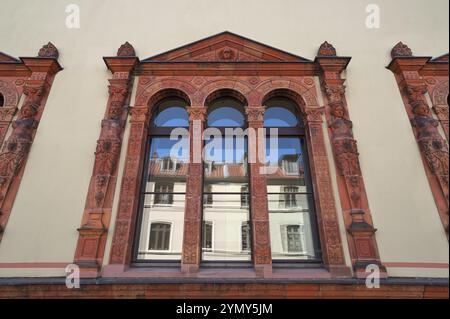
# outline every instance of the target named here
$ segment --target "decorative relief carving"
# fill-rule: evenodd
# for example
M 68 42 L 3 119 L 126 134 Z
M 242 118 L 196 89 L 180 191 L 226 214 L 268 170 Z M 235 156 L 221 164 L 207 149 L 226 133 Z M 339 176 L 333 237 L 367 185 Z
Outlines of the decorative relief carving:
M 0 110 L 6 108 L 12 107 L 16 107 L 18 103 L 18 98 L 19 98 L 15 85 L 14 85 L 10 82 L 2 80 L 0 80 L 0 93 L 3 95 L 4 99 L 4 104 L 2 108 L 0 108 Z
M 129 69 L 113 73 L 112 78 L 108 87 L 109 97 L 104 119 L 101 124 L 101 132 L 96 146 L 94 166 L 81 228 L 79 230 L 79 238 L 75 258 L 75 262 L 81 265 L 91 265 L 85 267 L 92 271 L 97 271 L 102 262 L 106 241 L 105 237 L 110 216 L 117 172 L 117 167 L 121 149 L 124 126 L 128 112 L 127 103 L 129 99 L 132 80 L 130 74 L 134 66 L 123 64 Z M 111 260 L 120 260 L 122 247 L 126 247 L 124 238 L 125 234 L 130 231 L 130 223 L 125 220 L 118 220 L 116 224 L 115 235 L 111 256 Z M 128 42 L 119 48 L 117 55 L 121 57 L 135 56 L 134 50 Z M 83 248 L 93 237 L 94 254 L 87 254 Z M 125 181 L 122 185 L 122 193 L 134 197 L 134 189 L 123 189 L 124 185 L 128 185 Z M 119 205 L 118 217 L 122 217 L 124 206 L 122 201 Z M 130 173 L 131 168 L 138 170 L 137 166 L 128 165 L 125 174 Z M 133 122 L 130 134 L 135 134 L 133 126 Z M 140 112 L 132 109 L 132 115 Z M 117 58 L 116 63 L 120 63 L 121 59 Z
M 32 142 L 32 138 L 34 131 L 37 127 L 38 122 L 36 117 L 45 92 L 44 86 L 31 86 L 27 85 L 24 89 L 24 93 L 28 96 L 21 109 L 17 120 L 12 123 L 13 130 L 4 145 L 0 154 L 0 204 L 2 204 L 11 183 L 21 167 L 24 160 L 27 155 Z
M 346 105 L 345 96 L 345 87 L 341 78 L 341 67 L 339 63 L 342 58 L 336 57 L 336 65 L 324 64 L 319 63 L 322 69 L 321 80 L 321 84 L 327 100 L 328 115 L 327 119 L 330 132 L 330 137 L 336 165 L 339 176 L 338 180 L 340 196 L 348 233 L 350 253 L 354 268 L 358 274 L 363 274 L 365 267 L 361 268 L 365 260 L 370 259 L 373 263 L 377 264 L 383 269 L 377 250 L 375 237 L 373 232 L 369 235 L 358 232 L 351 231 L 351 225 L 359 225 L 363 223 L 371 226 L 371 217 L 367 206 L 363 206 L 362 198 L 366 196 L 358 154 L 357 143 L 353 135 L 353 124 L 349 117 Z M 366 246 L 356 244 L 364 237 L 368 239 L 369 251 Z M 349 212 L 359 211 L 362 214 L 356 215 Z M 368 251 L 372 252 L 371 256 L 366 255 Z
M 228 47 L 226 47 L 223 49 L 218 51 L 218 57 L 220 60 L 227 61 L 233 61 L 236 59 L 237 55 L 236 51 Z

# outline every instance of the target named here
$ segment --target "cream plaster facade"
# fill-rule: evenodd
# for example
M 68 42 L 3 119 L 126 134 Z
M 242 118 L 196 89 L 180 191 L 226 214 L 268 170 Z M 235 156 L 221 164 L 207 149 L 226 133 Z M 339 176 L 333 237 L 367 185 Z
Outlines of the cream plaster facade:
M 107 87 L 109 74 L 101 57 L 115 54 L 118 47 L 128 40 L 142 59 L 226 30 L 313 60 L 320 44 L 326 40 L 333 44 L 341 56 L 351 56 L 352 60 L 347 70 L 347 100 L 355 137 L 358 142 L 362 168 L 382 262 L 386 263 L 389 277 L 448 277 L 448 268 L 390 267 L 392 263 L 431 263 L 449 265 L 448 241 L 441 223 L 425 173 L 418 148 L 412 132 L 394 76 L 385 66 L 390 62 L 389 50 L 400 40 L 408 44 L 417 56 L 439 56 L 448 52 L 448 14 L 449 4 L 448 0 L 345 0 L 341 1 L 259 0 L 240 1 L 158 0 L 149 1 L 87 0 L 56 1 L 52 0 L 2 0 L 0 6 L 0 50 L 15 57 L 35 55 L 41 46 L 49 41 L 55 44 L 61 54 L 59 60 L 64 69 L 56 77 L 33 145 L 31 149 L 25 171 L 0 248 L 0 277 L 64 276 L 64 268 L 18 268 L 12 263 L 70 263 L 73 259 L 94 160 L 94 153 L 108 96 Z M 73 3 L 80 6 L 81 29 L 66 29 L 66 6 Z M 379 4 L 381 17 L 380 29 L 368 29 L 365 24 L 367 4 Z M 342 224 L 342 216 L 336 183 L 333 179 L 336 204 Z M 110 227 L 105 258 L 107 264 L 114 223 Z M 121 181 L 126 143 L 122 149 L 118 179 Z M 117 187 L 112 218 L 114 222 L 120 187 Z M 334 165 L 330 165 L 332 176 L 336 177 Z M 347 265 L 351 264 L 346 249 Z M 126 126 L 125 141 L 130 127 Z M 327 144 L 328 155 L 332 151 Z

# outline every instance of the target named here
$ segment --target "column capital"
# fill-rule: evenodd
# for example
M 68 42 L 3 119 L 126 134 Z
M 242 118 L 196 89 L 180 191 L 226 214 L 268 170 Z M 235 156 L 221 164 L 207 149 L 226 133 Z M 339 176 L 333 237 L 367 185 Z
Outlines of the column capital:
M 150 113 L 150 111 L 148 107 L 132 107 L 131 109 L 130 107 L 131 118 L 131 122 L 141 122 L 146 123 L 148 120 Z
M 205 107 L 201 106 L 192 106 L 187 108 L 187 111 L 189 115 L 189 121 L 200 121 L 204 122 L 206 118 L 206 114 L 207 112 Z
M 324 106 L 317 108 L 306 108 L 304 115 L 303 113 L 304 120 L 308 123 L 322 123 L 323 121 L 322 116 L 324 113 Z
M 247 120 L 249 124 L 250 127 L 261 126 L 263 126 L 264 119 L 265 107 L 263 106 L 248 106 L 245 111 L 247 116 Z

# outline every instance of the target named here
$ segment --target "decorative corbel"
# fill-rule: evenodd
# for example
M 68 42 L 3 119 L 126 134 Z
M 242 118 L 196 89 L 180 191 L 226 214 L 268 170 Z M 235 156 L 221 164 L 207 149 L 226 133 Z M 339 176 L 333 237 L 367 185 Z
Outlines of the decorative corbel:
M 320 70 L 320 80 L 325 103 L 327 123 L 329 128 L 329 134 L 338 174 L 337 179 L 342 208 L 344 215 L 344 222 L 346 227 L 350 254 L 354 270 L 357 277 L 367 277 L 366 267 L 371 264 L 378 265 L 382 276 L 387 276 L 385 267 L 381 264 L 375 236 L 376 229 L 374 228 L 360 165 L 357 143 L 354 137 L 352 128 L 353 124 L 349 117 L 346 102 L 344 80 L 341 75 L 348 65 L 350 58 L 337 56 L 334 47 L 326 41 L 320 48 L 315 61 Z
M 23 92 L 26 97 L 21 108 L 16 120 L 12 121 L 12 126 L 13 130 L 3 145 L 0 154 L 0 241 L 6 227 L 25 167 L 29 151 L 33 143 L 36 132 L 55 76 L 62 68 L 57 61 L 58 55 L 58 51 L 54 45 L 50 43 L 41 48 L 37 57 L 32 57 L 20 58 L 21 61 L 13 62 L 18 76 L 28 74 L 23 84 Z M 5 67 L 0 70 L 14 75 Z
M 387 68 L 393 72 L 397 81 L 407 114 L 410 121 L 417 144 L 421 153 L 426 173 L 444 229 L 448 239 L 449 225 L 449 150 L 447 143 L 438 130 L 439 122 L 444 125 L 443 130 L 448 132 L 448 103 L 434 96 L 434 85 L 441 79 L 447 80 L 447 93 L 448 91 L 448 62 L 439 62 L 428 57 L 416 57 L 408 46 L 400 42 L 391 51 L 392 60 Z M 427 92 L 434 104 L 447 108 L 447 120 L 443 113 L 437 115 L 439 121 L 433 118 L 426 97 Z M 445 119 L 447 124 L 445 128 Z
M 108 88 L 109 97 L 104 118 L 101 123 L 101 130 L 96 149 L 94 165 L 81 224 L 74 262 L 81 267 L 81 276 L 86 277 L 96 277 L 103 261 L 106 239 L 106 234 L 109 227 L 114 196 L 117 180 L 117 168 L 121 150 L 124 129 L 128 115 L 131 92 L 133 81 L 133 72 L 139 61 L 132 46 L 127 42 L 119 48 L 116 57 L 105 57 L 104 60 L 108 68 L 112 73 Z

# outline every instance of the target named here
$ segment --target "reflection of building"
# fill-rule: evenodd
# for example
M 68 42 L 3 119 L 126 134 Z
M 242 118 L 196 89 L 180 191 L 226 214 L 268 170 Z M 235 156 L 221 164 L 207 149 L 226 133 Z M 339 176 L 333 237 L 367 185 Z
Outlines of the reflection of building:
M 443 21 L 448 21 L 448 1 L 399 0 L 382 2 L 382 30 L 367 29 L 361 0 L 348 0 L 345 7 L 339 1 L 261 1 L 252 7 L 233 0 L 176 6 L 166 1 L 140 1 L 139 10 L 116 0 L 106 7 L 95 1 L 82 1 L 80 30 L 65 29 L 63 9 L 58 19 L 52 19 L 56 1 L 3 1 L 0 15 L 0 241 L 0 297 L 53 296 L 111 297 L 164 296 L 263 297 L 266 292 L 279 297 L 416 297 L 448 295 L 448 67 L 448 29 Z M 270 174 L 260 177 L 256 165 L 224 164 L 222 158 L 211 158 L 204 163 L 188 164 L 187 156 L 169 158 L 170 143 L 151 144 L 158 138 L 169 138 L 171 126 L 195 130 L 260 127 L 279 128 L 278 156 L 268 161 Z M 96 278 L 82 282 L 82 290 L 67 290 L 64 284 L 65 266 L 73 263 L 80 266 L 82 276 Z M 386 278 L 379 289 L 366 289 L 363 284 L 367 265 L 376 265 Z M 225 32 L 179 47 L 204 36 L 207 28 L 218 30 L 229 20 L 216 17 L 233 12 L 233 29 L 244 36 Z M 37 52 L 36 39 L 42 37 L 52 41 Z M 102 22 L 90 28 L 93 11 Z M 250 25 L 255 41 L 244 37 Z M 391 43 L 394 32 L 396 41 L 409 41 L 408 45 Z M 73 35 L 79 50 L 66 40 Z M 195 27 L 176 27 L 181 20 Z M 100 34 L 108 34 L 107 41 L 98 41 Z M 324 42 L 325 33 L 336 43 Z M 352 37 L 341 36 L 351 29 Z M 187 11 L 180 21 L 180 10 Z M 188 138 L 198 142 L 194 133 Z M 408 8 L 407 16 L 399 8 Z
M 208 162 L 204 164 L 206 180 L 203 198 L 203 219 L 202 244 L 205 260 L 249 260 L 251 248 L 251 227 L 249 221 L 249 194 L 248 183 L 244 183 L 247 173 L 247 164 Z M 179 259 L 181 255 L 184 218 L 184 200 L 186 189 L 187 164 L 175 158 L 166 157 L 158 158 L 155 154 L 149 162 L 149 173 L 150 179 L 145 189 L 144 210 L 138 258 L 154 260 L 162 260 Z M 312 238 L 307 196 L 299 193 L 306 192 L 306 187 L 297 185 L 299 179 L 304 185 L 303 167 L 298 155 L 285 155 L 269 176 L 268 201 L 270 215 L 272 246 L 274 257 L 283 259 L 315 257 Z

